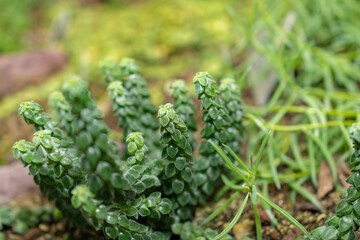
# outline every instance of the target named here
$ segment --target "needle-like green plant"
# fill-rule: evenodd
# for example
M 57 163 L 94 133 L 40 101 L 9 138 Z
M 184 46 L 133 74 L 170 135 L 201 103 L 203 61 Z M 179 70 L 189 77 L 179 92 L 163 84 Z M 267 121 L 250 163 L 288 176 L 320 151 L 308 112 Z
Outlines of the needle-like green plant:
M 235 216 L 228 226 L 219 234 L 214 239 L 220 239 L 233 228 L 240 218 L 249 199 L 253 210 L 256 228 L 256 235 L 258 240 L 262 240 L 262 233 L 260 217 L 257 205 L 258 199 L 277 211 L 288 220 L 303 232 L 306 236 L 310 236 L 306 229 L 293 217 L 262 194 L 260 192 L 258 188 L 256 176 L 263 152 L 266 144 L 271 133 L 269 132 L 265 137 L 261 145 L 255 161 L 250 156 L 250 167 L 247 166 L 234 152 L 229 146 L 223 145 L 225 148 L 236 161 L 240 165 L 236 167 L 224 151 L 214 142 L 210 140 L 210 143 L 232 171 L 244 181 L 241 185 L 234 185 L 230 187 L 236 191 L 221 207 L 202 222 L 205 224 L 213 219 L 227 206 L 236 199 L 240 192 L 244 191 L 247 192 L 245 198 L 241 204 L 239 209 Z
M 350 129 L 350 138 L 352 139 L 354 151 L 351 156 L 349 163 L 352 173 L 346 180 L 349 184 L 351 184 L 343 195 L 341 200 L 336 207 L 335 215 L 331 217 L 325 222 L 325 226 L 318 227 L 311 232 L 311 236 L 299 237 L 298 240 L 304 239 L 309 240 L 335 240 L 339 239 L 354 240 L 356 239 L 356 232 L 359 228 L 360 224 L 360 168 L 360 123 L 355 123 Z

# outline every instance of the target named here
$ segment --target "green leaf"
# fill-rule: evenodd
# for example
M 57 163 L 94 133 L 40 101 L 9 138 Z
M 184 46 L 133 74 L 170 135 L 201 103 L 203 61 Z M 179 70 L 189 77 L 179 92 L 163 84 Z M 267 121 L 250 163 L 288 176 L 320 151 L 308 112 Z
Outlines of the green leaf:
M 144 190 L 145 192 L 146 187 L 144 183 L 141 181 L 138 182 L 134 185 L 133 186 L 134 189 L 138 194 L 143 192 Z
M 61 178 L 61 182 L 63 186 L 67 189 L 69 189 L 73 186 L 74 182 L 73 178 L 72 178 L 69 176 L 64 176 Z
M 133 239 L 131 235 L 128 231 L 124 231 L 124 230 L 118 234 L 118 239 L 121 240 L 131 240 Z
M 107 162 L 101 161 L 103 162 L 99 162 L 98 166 L 97 164 L 96 173 L 98 174 L 105 180 L 110 180 L 111 175 L 112 173 L 112 169 L 111 165 Z
M 108 212 L 106 219 L 106 222 L 110 224 L 116 224 L 118 222 L 117 213 L 113 212 Z
M 181 133 L 178 129 L 175 129 L 174 133 L 171 135 L 172 139 L 177 142 L 179 142 L 182 134 Z
M 255 164 L 254 170 L 254 174 L 256 174 L 260 160 L 266 144 L 268 140 L 270 135 L 271 135 L 271 131 L 269 131 L 264 138 L 260 147 L 257 157 Z
M 239 196 L 239 191 L 236 191 L 234 194 L 219 207 L 204 220 L 203 221 L 201 224 L 201 225 L 205 225 L 212 220 L 217 216 L 227 207 Z
M 38 169 L 39 168 L 35 165 L 31 165 L 29 168 L 29 174 L 31 175 L 35 175 Z
M 160 120 L 160 124 L 164 127 L 166 127 L 170 121 L 169 117 L 165 115 L 161 117 L 160 116 L 159 122 Z
M 42 145 L 43 146 L 48 149 L 52 149 L 53 148 L 51 136 L 47 135 L 43 137 L 43 139 L 42 137 L 40 141 Z
M 32 159 L 33 161 L 34 155 L 32 152 L 28 152 L 24 154 L 21 156 L 21 159 L 26 163 L 31 163 Z
M 323 226 L 319 227 L 311 231 L 311 235 L 313 236 L 317 236 L 321 237 L 322 236 L 324 231 L 325 231 L 326 227 L 327 226 Z
M 247 181 L 245 176 L 243 176 L 243 174 L 232 162 L 221 149 L 218 145 L 213 142 L 214 141 L 209 140 L 210 143 L 215 149 L 221 157 L 228 165 L 232 171 L 233 171 L 240 177 L 245 181 Z
M 67 156 L 64 156 L 60 161 L 61 165 L 66 166 L 70 166 L 72 164 L 72 160 Z
M 167 214 L 171 212 L 170 211 L 172 210 L 171 204 L 167 202 L 161 202 L 159 205 L 159 209 L 158 207 L 159 211 L 163 214 Z
M 106 236 L 112 239 L 115 239 L 118 235 L 119 230 L 118 229 L 116 226 L 112 225 L 107 225 L 105 228 L 105 232 Z
M 81 202 L 77 196 L 73 195 L 71 199 L 72 204 L 74 208 L 79 208 L 81 206 Z
M 240 218 L 245 207 L 249 197 L 249 192 L 246 196 L 239 209 L 235 216 L 230 223 L 221 233 L 217 235 L 215 239 L 221 239 L 223 237 L 233 228 Z
M 150 214 L 150 210 L 144 205 L 142 205 L 139 209 L 139 215 L 143 217 L 149 216 Z
M 173 223 L 171 226 L 171 228 L 172 232 L 176 235 L 180 235 L 182 231 L 182 228 L 183 224 L 179 223 Z
M 354 173 L 354 175 L 353 179 L 355 187 L 358 188 L 360 187 L 360 173 L 359 172 L 355 172 L 357 173 Z
M 110 179 L 111 184 L 116 188 L 118 188 L 126 190 L 130 189 L 130 185 L 128 181 L 124 179 L 123 178 L 119 173 L 112 173 Z
M 128 228 L 129 224 L 129 221 L 125 215 L 121 215 L 118 217 L 118 221 L 119 225 L 125 228 Z
M 230 147 L 224 144 L 223 145 L 234 159 L 240 164 L 240 166 L 244 168 L 244 171 L 245 169 L 248 173 L 252 173 L 251 172 L 244 163 L 235 153 Z
M 23 235 L 28 231 L 28 225 L 24 222 L 20 220 L 16 220 L 13 228 L 14 233 L 20 234 Z
M 182 178 L 187 182 L 191 182 L 192 181 L 192 177 L 193 175 L 192 171 L 190 167 L 186 167 L 181 173 Z
M 172 145 L 169 145 L 166 150 L 168 155 L 170 158 L 174 158 L 178 152 L 178 148 Z
M 106 206 L 104 205 L 100 205 L 95 211 L 95 217 L 99 219 L 105 220 L 107 218 L 108 214 L 106 208 Z
M 336 228 L 332 226 L 330 226 L 326 228 L 323 233 L 322 238 L 328 240 L 337 240 L 339 238 L 339 234 Z
M 95 176 L 90 176 L 88 180 L 88 185 L 92 192 L 96 193 L 97 192 L 103 187 L 103 184 L 100 178 L 101 177 Z
M 335 215 L 331 217 L 327 220 L 326 220 L 325 224 L 329 226 L 333 226 L 338 227 L 340 222 L 341 218 L 340 218 L 336 215 Z
M 177 157 L 174 163 L 176 168 L 181 171 L 182 170 L 183 170 L 186 164 L 186 158 L 184 157 Z
M 175 126 L 173 122 L 170 122 L 167 127 L 166 130 L 172 134 L 175 132 Z
M 341 200 L 338 204 L 336 208 L 336 213 L 338 216 L 342 216 L 349 215 L 352 211 L 352 205 L 348 203 L 344 198 L 343 200 Z
M 258 192 L 257 193 L 258 197 L 266 203 L 271 207 L 277 211 L 282 215 L 294 225 L 300 230 L 308 237 L 310 237 L 309 233 L 307 231 L 297 220 L 284 210 L 280 207 L 275 204 Z
M 137 150 L 137 146 L 134 142 L 130 142 L 127 147 L 128 151 L 129 154 L 134 155 Z
M 347 216 L 342 217 L 339 224 L 339 229 L 340 233 L 344 233 L 351 229 L 353 226 L 353 217 L 351 215 L 347 215 Z
M 206 175 L 201 173 L 197 173 L 195 177 L 195 180 L 198 186 L 204 185 L 203 184 L 207 180 L 207 176 Z
M 71 177 L 76 178 L 80 178 L 82 176 L 82 172 L 80 168 L 76 166 L 72 166 L 68 169 L 68 173 Z
M 187 191 L 183 191 L 177 199 L 181 206 L 183 206 L 187 205 L 190 201 L 191 200 L 191 196 L 189 192 Z
M 209 114 L 212 119 L 217 119 L 218 115 L 219 117 L 219 112 L 217 108 L 215 107 L 211 107 L 209 110 Z
M 183 190 L 185 185 L 184 182 L 181 181 L 177 179 L 175 179 L 172 183 L 172 187 L 173 191 L 177 194 L 181 193 Z
M 167 177 L 168 178 L 169 178 L 175 175 L 176 173 L 177 172 L 174 164 L 171 163 L 167 165 L 165 169 L 165 174 Z

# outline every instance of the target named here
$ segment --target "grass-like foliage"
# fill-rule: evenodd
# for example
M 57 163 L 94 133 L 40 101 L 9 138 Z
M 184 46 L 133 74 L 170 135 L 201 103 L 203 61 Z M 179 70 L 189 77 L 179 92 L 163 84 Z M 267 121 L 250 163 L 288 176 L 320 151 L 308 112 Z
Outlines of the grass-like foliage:
M 255 164 L 251 158 L 251 167 L 246 166 L 244 162 L 233 152 L 229 146 L 225 145 L 224 146 L 230 154 L 238 163 L 240 167 L 237 167 L 217 144 L 211 141 L 209 141 L 221 157 L 226 163 L 232 171 L 240 177 L 243 181 L 243 185 L 236 185 L 230 186 L 236 191 L 230 199 L 222 206 L 216 211 L 204 220 L 203 224 L 207 223 L 214 218 L 227 206 L 238 196 L 239 191 L 247 191 L 246 197 L 240 206 L 238 211 L 235 216 L 231 222 L 215 239 L 220 239 L 232 229 L 238 221 L 242 214 L 244 210 L 245 206 L 250 198 L 251 205 L 253 209 L 256 228 L 256 234 L 258 240 L 262 239 L 262 234 L 260 217 L 257 205 L 258 198 L 259 199 L 272 208 L 277 211 L 293 224 L 301 230 L 306 236 L 311 237 L 307 231 L 297 220 L 284 210 L 271 201 L 260 193 L 257 187 L 256 175 L 260 162 L 262 154 L 269 137 L 270 131 L 265 137 L 262 143 L 255 162 Z
M 135 62 L 131 59 L 125 59 L 118 64 L 109 60 L 102 64 L 102 70 L 109 84 L 108 91 L 113 103 L 114 114 L 119 117 L 119 125 L 123 130 L 124 135 L 122 144 L 126 146 L 126 152 L 120 152 L 119 147 L 109 136 L 110 130 L 103 120 L 104 116 L 97 107 L 86 82 L 76 76 L 68 78 L 64 83 L 61 90 L 51 94 L 50 102 L 57 116 L 57 122 L 52 122 L 49 114 L 45 113 L 40 105 L 32 101 L 21 103 L 18 114 L 23 116 L 26 123 L 35 126 L 35 133 L 32 142 L 21 140 L 13 145 L 14 156 L 26 166 L 43 193 L 51 200 L 55 200 L 55 204 L 69 220 L 80 225 L 90 225 L 97 231 L 102 231 L 106 237 L 113 239 L 168 239 L 174 235 L 179 235 L 181 239 L 213 239 L 217 233 L 210 229 L 205 230 L 191 223 L 194 216 L 195 206 L 205 203 L 207 195 L 211 194 L 220 181 L 219 175 L 229 172 L 212 144 L 229 144 L 239 150 L 242 132 L 240 94 L 233 81 L 226 81 L 220 91 L 214 79 L 207 73 L 198 73 L 194 78 L 195 90 L 202 103 L 201 108 L 205 127 L 201 132 L 202 137 L 212 142 L 205 141 L 199 145 L 200 158 L 192 153 L 196 144 L 192 133 L 196 130 L 195 111 L 192 100 L 187 94 L 188 90 L 182 80 L 177 80 L 171 87 L 175 105 L 168 103 L 159 107 L 156 120 L 156 108 L 149 100 L 150 94 Z M 225 233 L 223 239 L 230 238 Z

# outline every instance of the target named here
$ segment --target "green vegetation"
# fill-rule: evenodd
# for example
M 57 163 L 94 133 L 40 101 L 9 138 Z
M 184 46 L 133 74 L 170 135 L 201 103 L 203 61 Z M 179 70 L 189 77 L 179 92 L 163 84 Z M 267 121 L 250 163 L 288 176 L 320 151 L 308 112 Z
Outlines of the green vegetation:
M 49 190 L 61 192 L 57 205 L 71 205 L 70 195 L 78 210 L 71 209 L 70 213 L 85 216 L 87 222 L 110 237 L 124 231 L 125 236 L 140 234 L 147 236 L 172 232 L 184 239 L 199 237 L 212 238 L 216 236 L 212 230 L 204 230 L 191 223 L 195 206 L 204 203 L 216 187 L 220 188 L 212 201 L 218 201 L 230 190 L 231 198 L 203 223 L 207 223 L 247 190 L 248 194 L 231 224 L 223 232 L 228 233 L 240 217 L 248 198 L 253 208 L 257 237 L 261 238 L 257 202 L 268 214 L 274 227 L 278 225 L 272 207 L 302 230 L 302 226 L 269 200 L 269 184 L 280 190 L 285 186 L 290 188 L 290 201 L 295 202 L 299 195 L 320 209 L 324 207 L 312 191 L 319 186 L 318 173 L 324 161 L 330 169 L 335 189 L 342 190 L 338 177 L 338 166 L 347 162 L 354 172 L 348 180 L 353 186 L 347 190 L 333 218 L 327 221 L 326 226 L 314 230 L 310 239 L 352 239 L 358 224 L 357 206 L 354 201 L 357 194 L 355 157 L 358 143 L 353 130 L 351 136 L 356 146 L 354 155 L 347 128 L 360 120 L 359 67 L 360 32 L 359 27 L 360 6 L 357 0 L 292 1 L 288 0 L 240 1 L 231 0 L 212 2 L 198 0 L 190 2 L 158 0 L 114 3 L 110 1 L 84 6 L 74 1 L 54 1 L 44 17 L 55 16 L 50 35 L 57 35 L 56 44 L 69 55 L 69 64 L 64 72 L 41 85 L 41 93 L 30 87 L 0 101 L 0 119 L 9 116 L 20 102 L 28 99 L 43 100 L 62 85 L 64 75 L 75 72 L 89 83 L 73 78 L 65 83 L 62 92 L 53 93 L 50 102 L 57 116 L 58 125 L 65 133 L 50 133 L 53 142 L 60 145 L 46 150 L 46 155 L 58 150 L 82 171 L 78 178 L 69 175 L 69 165 L 47 159 L 48 172 L 58 171 L 52 182 L 56 187 L 46 185 L 42 160 L 32 163 L 29 159 L 42 145 L 20 143 L 18 157 L 23 156 L 33 171 L 38 171 L 37 184 L 49 195 Z M 102 114 L 95 103 L 107 98 L 104 82 L 108 82 L 108 93 L 113 103 L 114 115 L 118 117 L 126 150 L 118 154 L 118 148 L 110 139 L 111 130 L 104 123 Z M 15 30 L 0 41 L 0 50 L 7 51 L 20 47 L 25 32 L 24 21 L 28 14 L 7 15 L 21 20 L 12 22 Z M 23 112 L 27 123 L 35 124 L 37 138 L 49 138 L 48 128 L 57 129 L 40 110 L 39 106 L 28 103 L 24 105 L 34 107 L 32 114 Z M 112 216 L 116 212 L 135 225 L 115 223 L 104 219 L 104 211 Z M 99 59 L 120 59 L 126 56 L 137 58 L 142 71 L 131 59 L 124 59 L 120 64 L 112 60 L 104 61 L 99 69 Z M 194 77 L 195 91 L 186 89 L 190 79 L 199 70 L 208 70 L 215 78 L 203 72 Z M 194 105 L 193 94 L 201 101 L 202 127 Z M 123 206 L 113 206 L 108 201 L 120 197 L 130 200 Z M 240 161 L 257 152 L 255 159 L 263 161 Z M 173 105 L 166 104 L 157 109 L 171 95 L 174 99 Z M 94 97 L 89 94 L 88 85 L 95 86 Z M 163 222 L 172 223 L 167 229 L 159 229 Z M 265 137 L 268 146 L 257 151 Z M 33 8 L 33 1 L 27 1 L 23 8 Z M 163 212 L 162 205 L 169 205 L 170 211 Z M 90 183 L 86 182 L 81 174 L 89 175 Z M 167 80 L 183 78 L 170 85 Z M 223 79 L 219 88 L 214 79 Z M 9 145 L 0 140 L 2 149 Z M 203 142 L 196 142 L 199 132 Z M 149 219 L 160 219 L 152 225 Z M 106 186 L 107 191 L 100 191 L 101 186 Z M 141 74 L 149 78 L 147 83 Z
M 32 209 L 24 208 L 12 208 L 5 206 L 0 207 L 0 239 L 6 239 L 4 234 L 1 232 L 8 227 L 12 228 L 13 232 L 17 234 L 24 234 L 29 230 L 27 229 L 35 227 L 39 224 L 49 222 L 56 220 L 55 213 L 55 208 L 51 205 L 46 205 Z
M 248 192 L 247 193 L 245 198 L 233 220 L 231 222 L 215 239 L 220 239 L 231 230 L 238 221 L 242 214 L 244 210 L 246 204 L 249 198 L 250 199 L 254 214 L 256 229 L 256 235 L 258 240 L 262 240 L 262 235 L 261 222 L 259 213 L 257 205 L 257 199 L 259 199 L 269 206 L 277 211 L 293 224 L 297 227 L 308 237 L 310 237 L 309 233 L 306 230 L 298 221 L 284 210 L 271 201 L 266 197 L 261 194 L 257 188 L 257 182 L 256 175 L 264 148 L 268 140 L 270 133 L 270 131 L 266 136 L 262 143 L 257 157 L 255 163 L 251 157 L 251 166 L 249 169 L 244 163 L 241 159 L 236 156 L 229 146 L 225 145 L 224 146 L 230 153 L 234 159 L 238 162 L 241 168 L 234 165 L 232 162 L 223 151 L 215 142 L 209 141 L 218 153 L 227 164 L 231 170 L 241 178 L 243 179 L 244 183 L 241 185 L 233 185 L 229 184 L 231 188 L 236 191 L 223 206 L 220 207 L 206 219 L 204 220 L 203 224 L 207 223 L 214 218 L 228 205 L 235 199 L 239 192 L 244 190 Z M 224 180 L 225 184 L 227 183 L 227 180 Z
M 98 109 L 85 81 L 75 76 L 69 78 L 64 82 L 61 92 L 56 92 L 51 96 L 50 101 L 57 115 L 60 129 L 47 113 L 43 113 L 43 108 L 35 102 L 25 102 L 20 105 L 19 112 L 27 124 L 34 125 L 35 133 L 32 142 L 22 140 L 14 144 L 13 149 L 14 157 L 21 160 L 24 166 L 29 166 L 29 173 L 34 176 L 34 180 L 49 200 L 55 200 L 56 205 L 67 219 L 80 225 L 89 224 L 97 231 L 101 231 L 110 239 L 168 239 L 172 234 L 179 235 L 183 240 L 198 239 L 212 239 L 216 234 L 212 229 L 204 230 L 190 223 L 193 218 L 196 205 L 205 203 L 205 194 L 211 194 L 218 179 L 213 177 L 226 172 L 226 168 L 220 167 L 218 156 L 214 155 L 215 151 L 211 144 L 203 143 L 199 148 L 206 146 L 206 151 L 200 150 L 202 156 L 200 161 L 194 156 L 186 123 L 187 115 L 177 115 L 171 103 L 159 107 L 158 114 L 159 124 L 151 124 L 154 116 L 153 106 L 148 100 L 150 95 L 134 61 L 130 59 L 124 59 L 118 64 L 110 61 L 103 65 L 104 73 L 109 82 L 109 95 L 114 101 L 115 115 L 121 117 L 120 125 L 128 136 L 122 140 L 127 147 L 127 153 L 119 154 L 119 147 L 109 137 L 110 130 L 103 120 L 103 115 Z M 210 110 L 203 113 L 203 119 L 207 124 L 202 132 L 209 132 L 209 128 L 214 130 L 204 136 L 216 141 L 226 142 L 228 126 L 233 121 L 223 106 L 215 80 L 206 73 L 199 73 L 194 77 L 195 89 L 203 103 L 201 108 Z M 182 98 L 189 99 L 184 94 L 175 94 L 175 102 L 179 102 Z M 212 166 L 206 170 L 203 164 Z M 220 130 L 222 135 L 216 135 Z M 236 139 L 231 139 L 232 145 Z M 159 128 L 161 136 L 157 133 Z

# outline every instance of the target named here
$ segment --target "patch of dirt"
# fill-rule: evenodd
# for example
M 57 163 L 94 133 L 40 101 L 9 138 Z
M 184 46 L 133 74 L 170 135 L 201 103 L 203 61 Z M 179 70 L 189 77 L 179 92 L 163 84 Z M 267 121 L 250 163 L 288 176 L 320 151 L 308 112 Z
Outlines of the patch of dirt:
M 315 228 L 324 224 L 326 220 L 334 214 L 336 206 L 340 199 L 341 193 L 332 190 L 321 202 L 324 208 L 320 210 L 297 193 L 296 202 L 294 203 L 290 202 L 290 194 L 291 190 L 287 186 L 283 185 L 281 190 L 277 190 L 273 185 L 269 189 L 270 199 L 276 204 L 285 210 L 299 221 L 309 232 Z M 263 239 L 276 240 L 280 240 L 284 239 L 289 240 L 295 239 L 299 236 L 302 236 L 302 232 L 294 226 L 279 213 L 273 210 L 273 212 L 279 224 L 277 227 L 273 227 L 270 223 L 270 219 L 269 217 L 259 204 L 258 208 L 262 223 L 262 235 Z M 255 224 L 251 204 L 248 202 L 242 215 L 238 222 L 230 233 L 236 240 L 239 240 L 248 237 L 256 239 L 255 232 Z M 238 210 L 245 196 L 243 193 L 242 196 L 233 201 L 218 217 L 206 225 L 220 232 L 230 223 Z M 216 209 L 222 205 L 229 197 L 231 193 L 225 196 L 218 203 L 206 205 L 204 208 L 198 209 L 195 221 L 200 223 Z M 308 183 L 306 187 L 308 190 L 310 188 L 315 195 L 315 190 Z

